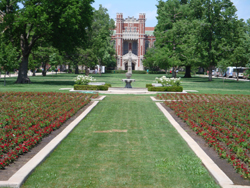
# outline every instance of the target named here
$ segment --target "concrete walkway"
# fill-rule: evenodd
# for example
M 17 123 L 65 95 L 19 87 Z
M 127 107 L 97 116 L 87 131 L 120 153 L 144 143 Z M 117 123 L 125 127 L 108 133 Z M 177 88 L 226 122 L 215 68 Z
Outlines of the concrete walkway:
M 144 94 L 153 95 L 159 93 L 187 93 L 186 91 L 180 92 L 160 92 L 148 91 L 148 89 L 146 88 L 125 88 L 115 87 L 111 87 L 107 90 L 109 91 L 100 91 L 102 90 L 95 91 L 93 92 L 97 92 L 101 94 Z M 59 90 L 69 90 L 71 92 L 90 92 L 90 90 L 75 90 L 72 88 L 73 89 L 67 88 L 62 88 Z

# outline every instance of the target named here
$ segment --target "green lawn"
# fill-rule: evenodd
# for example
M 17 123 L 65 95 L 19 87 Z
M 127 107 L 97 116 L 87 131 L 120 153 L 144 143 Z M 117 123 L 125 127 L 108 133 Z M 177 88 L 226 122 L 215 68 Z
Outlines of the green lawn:
M 206 187 L 210 188 L 219 187 L 206 169 L 184 141 L 148 96 L 110 95 L 98 104 L 93 110 L 54 151 L 30 176 L 23 186 L 24 188 L 47 187 L 153 187 L 186 187 L 195 188 Z M 128 130 L 125 132 L 94 133 L 96 131 L 105 131 L 114 129 L 121 130 Z
M 50 156 L 31 175 L 26 182 L 23 187 L 137 187 L 219 187 L 214 180 L 182 139 L 151 100 L 148 96 L 122 95 L 108 95 L 106 99 L 98 104 L 95 108 L 74 130 Z M 59 75 L 49 75 L 45 77 L 39 76 L 31 77 L 32 84 L 14 84 L 16 78 L 7 78 L 7 86 L 3 87 L 3 77 L 0 81 L 0 91 L 46 91 L 69 92 L 58 90 L 61 88 L 73 88 L 74 82 L 75 74 L 61 74 Z M 202 93 L 243 94 L 250 94 L 250 83 L 227 80 L 223 84 L 223 80 L 214 78 L 212 82 L 208 82 L 208 78 L 198 76 L 190 79 L 182 79 L 182 84 L 185 90 L 197 90 Z M 112 87 L 125 87 L 122 81 L 125 77 L 125 74 L 104 74 L 101 76 L 97 74 L 92 74 L 99 81 L 112 84 Z M 132 78 L 137 81 L 131 85 L 134 87 L 144 87 L 148 83 L 153 83 L 155 78 L 164 75 L 144 74 L 133 74 Z M 113 130 L 111 129 L 127 130 L 127 133 L 112 132 L 108 133 L 96 133 L 93 131 Z
M 0 80 L 0 91 L 41 91 L 39 92 L 46 91 L 57 91 L 61 88 L 73 88 L 74 83 L 73 79 L 77 76 L 74 74 L 60 74 L 56 75 L 49 75 L 45 77 L 39 76 L 34 77 L 30 77 L 32 84 L 14 84 L 17 78 L 11 78 L 7 77 L 7 86 L 4 87 L 4 80 L 2 77 Z M 216 93 L 227 94 L 250 94 L 250 82 L 246 82 L 240 81 L 239 82 L 232 80 L 225 80 L 225 83 L 223 83 L 223 80 L 218 78 L 213 78 L 213 82 L 208 82 L 208 78 L 200 77 L 197 76 L 192 78 L 187 79 L 182 77 L 182 85 L 184 88 L 184 90 L 197 90 L 201 93 L 213 93 L 218 94 Z M 126 85 L 121 80 L 125 78 L 125 74 L 102 74 L 101 76 L 98 74 L 91 74 L 97 81 L 109 83 L 114 87 L 123 87 Z M 141 87 L 145 88 L 145 85 L 149 83 L 153 83 L 156 77 L 160 77 L 163 75 L 149 74 L 133 74 L 132 78 L 136 80 L 136 82 L 132 83 L 132 87 Z M 59 91 L 61 92 L 69 92 L 67 91 Z M 178 75 L 181 77 L 184 75 Z

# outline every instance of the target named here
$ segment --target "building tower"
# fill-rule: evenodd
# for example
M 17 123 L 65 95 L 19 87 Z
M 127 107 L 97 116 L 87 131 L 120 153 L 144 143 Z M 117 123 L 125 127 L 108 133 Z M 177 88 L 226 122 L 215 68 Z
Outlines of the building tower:
M 145 13 L 139 13 L 139 20 L 133 17 L 129 17 L 123 20 L 123 13 L 117 13 L 116 18 L 116 29 L 114 30 L 114 34 L 111 39 L 115 41 L 115 47 L 117 54 L 117 63 L 116 68 L 120 70 L 127 70 L 128 64 L 129 52 L 132 51 L 132 70 L 144 70 L 142 62 L 145 54 L 148 47 L 152 47 L 156 37 L 153 36 L 154 27 L 145 27 L 146 17 Z

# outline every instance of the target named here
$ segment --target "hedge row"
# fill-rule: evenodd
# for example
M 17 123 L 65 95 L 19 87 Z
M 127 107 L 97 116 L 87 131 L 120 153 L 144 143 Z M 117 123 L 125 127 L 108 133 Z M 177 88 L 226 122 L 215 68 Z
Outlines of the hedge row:
M 117 74 L 122 73 L 127 73 L 127 70 L 106 70 L 106 73 L 113 73 Z M 147 74 L 147 71 L 134 70 L 133 69 L 132 74 Z M 149 74 L 166 74 L 166 72 L 158 71 L 149 71 Z
M 146 84 L 146 88 L 153 87 L 153 85 L 151 84 Z
M 111 84 L 106 84 L 104 85 L 74 85 L 74 90 L 108 90 L 109 87 L 111 87 Z
M 153 87 L 147 86 L 149 87 L 145 86 L 148 88 L 148 91 L 160 91 L 175 92 L 182 92 L 183 91 L 183 87 L 182 86 L 178 86 L 166 87 Z

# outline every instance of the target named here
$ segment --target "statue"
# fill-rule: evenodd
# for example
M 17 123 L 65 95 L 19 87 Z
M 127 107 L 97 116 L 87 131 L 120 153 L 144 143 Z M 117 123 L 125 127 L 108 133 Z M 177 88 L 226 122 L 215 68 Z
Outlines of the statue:
M 127 79 L 130 79 L 132 75 L 132 53 L 130 49 L 129 53 L 128 64 L 128 72 L 126 74 Z
M 132 53 L 130 49 L 129 53 L 128 64 L 128 70 L 126 74 L 127 79 L 123 79 L 122 81 L 126 83 L 125 89 L 126 88 L 132 88 L 131 83 L 136 81 L 134 80 L 136 79 L 130 79 L 132 75 Z

